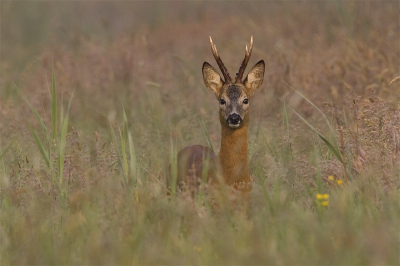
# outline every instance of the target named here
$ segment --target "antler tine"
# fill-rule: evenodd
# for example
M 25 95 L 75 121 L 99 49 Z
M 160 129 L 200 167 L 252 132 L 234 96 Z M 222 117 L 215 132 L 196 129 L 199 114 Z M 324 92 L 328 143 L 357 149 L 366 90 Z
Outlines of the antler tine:
M 225 81 L 225 83 L 229 83 L 232 82 L 232 79 L 226 68 L 223 63 L 218 53 L 216 46 L 213 44 L 211 36 L 210 37 L 210 42 L 213 55 L 224 77 Z
M 249 60 L 251 56 L 253 45 L 253 36 L 251 36 L 250 44 L 250 48 L 248 49 L 246 44 L 246 50 L 245 57 L 241 65 L 237 74 L 236 75 L 235 83 L 242 82 L 242 78 L 245 70 L 247 66 Z

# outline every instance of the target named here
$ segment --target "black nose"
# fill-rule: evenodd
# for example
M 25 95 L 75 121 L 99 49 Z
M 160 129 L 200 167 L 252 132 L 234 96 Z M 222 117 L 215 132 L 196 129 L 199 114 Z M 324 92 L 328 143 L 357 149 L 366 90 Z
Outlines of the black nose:
M 241 123 L 242 121 L 242 119 L 238 114 L 234 113 L 232 114 L 230 114 L 227 119 L 227 122 L 230 124 L 236 125 Z

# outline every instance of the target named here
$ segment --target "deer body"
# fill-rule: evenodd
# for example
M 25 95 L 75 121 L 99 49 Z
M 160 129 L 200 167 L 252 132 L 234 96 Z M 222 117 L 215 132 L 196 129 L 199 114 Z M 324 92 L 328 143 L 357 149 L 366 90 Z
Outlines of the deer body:
M 221 148 L 218 156 L 208 147 L 197 145 L 185 147 L 177 154 L 177 182 L 178 186 L 183 183 L 198 186 L 202 180 L 212 184 L 219 183 L 224 183 L 229 186 L 246 194 L 251 190 L 252 180 L 249 173 L 248 160 L 248 146 L 247 139 L 249 120 L 249 101 L 255 90 L 261 86 L 263 80 L 265 65 L 263 60 L 259 61 L 250 71 L 244 81 L 241 80 L 252 50 L 253 39 L 251 38 L 250 50 L 246 50 L 246 54 L 238 73 L 237 73 L 234 83 L 218 54 L 217 50 L 210 37 L 210 41 L 213 54 L 224 76 L 224 80 L 214 68 L 208 63 L 204 62 L 202 70 L 204 82 L 207 88 L 214 92 L 219 102 L 219 115 L 221 126 Z M 167 185 L 171 186 L 171 175 L 167 180 Z

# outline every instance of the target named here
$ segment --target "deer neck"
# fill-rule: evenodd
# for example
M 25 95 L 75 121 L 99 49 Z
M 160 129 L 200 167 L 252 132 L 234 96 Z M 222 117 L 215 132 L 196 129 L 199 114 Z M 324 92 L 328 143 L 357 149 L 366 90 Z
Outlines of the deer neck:
M 234 130 L 224 126 L 222 126 L 221 148 L 219 155 L 219 160 L 221 165 L 222 173 L 225 181 L 229 186 L 237 182 L 248 182 L 250 179 L 248 165 L 248 146 L 247 139 L 248 125 L 246 124 L 241 128 Z

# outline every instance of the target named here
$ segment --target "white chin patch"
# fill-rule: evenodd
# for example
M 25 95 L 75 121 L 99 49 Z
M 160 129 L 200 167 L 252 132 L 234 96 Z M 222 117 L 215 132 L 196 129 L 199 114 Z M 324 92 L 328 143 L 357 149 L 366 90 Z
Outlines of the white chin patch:
M 229 127 L 232 128 L 237 128 L 241 125 L 239 124 L 229 124 Z

